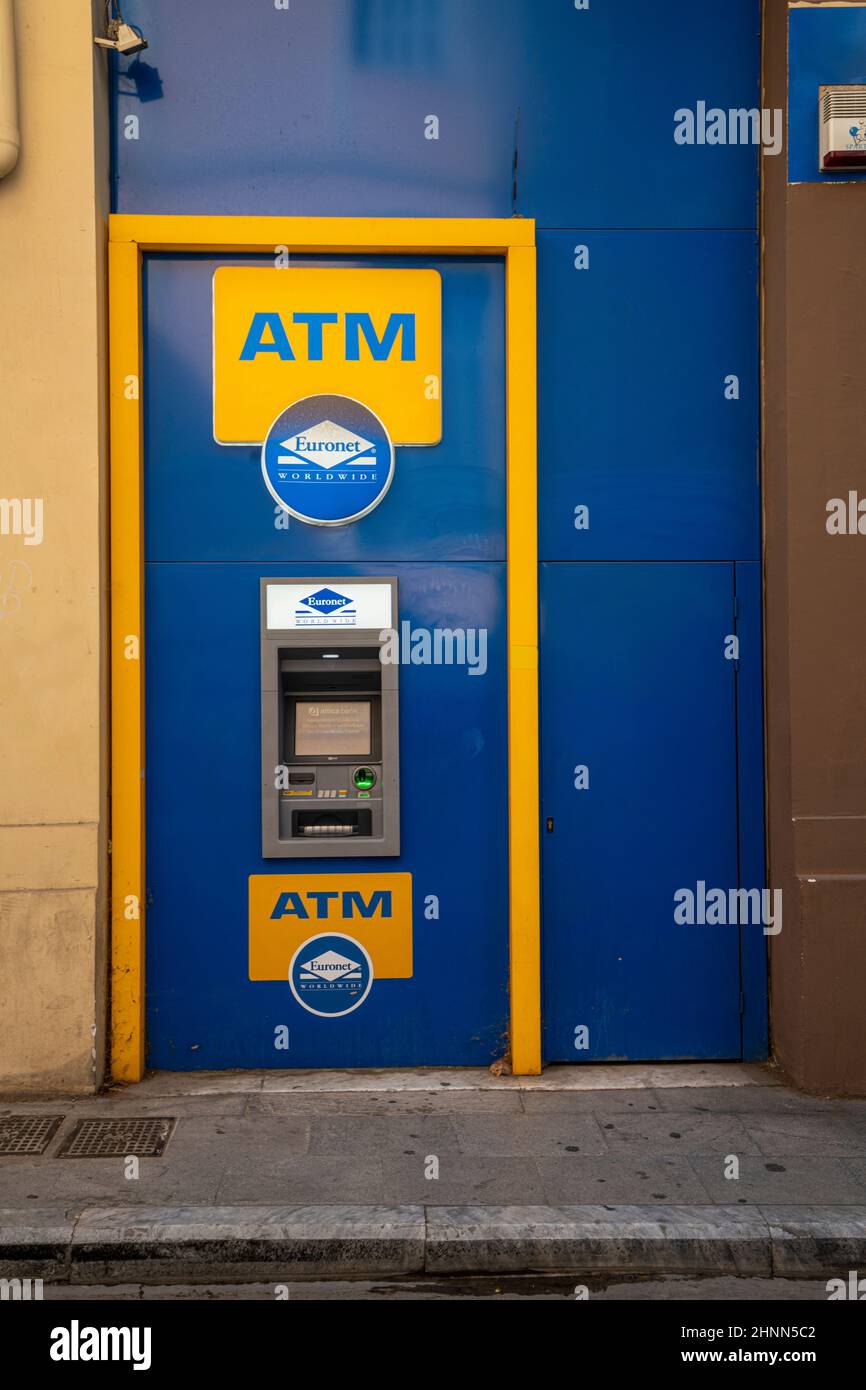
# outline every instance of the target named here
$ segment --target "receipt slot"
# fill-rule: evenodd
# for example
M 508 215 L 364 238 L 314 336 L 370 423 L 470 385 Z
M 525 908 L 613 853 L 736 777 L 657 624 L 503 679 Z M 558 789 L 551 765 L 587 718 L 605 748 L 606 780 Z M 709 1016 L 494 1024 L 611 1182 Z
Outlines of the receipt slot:
M 399 854 L 399 665 L 381 661 L 382 645 L 397 626 L 397 580 L 393 578 L 316 578 L 304 580 L 262 579 L 261 586 L 262 850 L 264 858 L 386 856 Z

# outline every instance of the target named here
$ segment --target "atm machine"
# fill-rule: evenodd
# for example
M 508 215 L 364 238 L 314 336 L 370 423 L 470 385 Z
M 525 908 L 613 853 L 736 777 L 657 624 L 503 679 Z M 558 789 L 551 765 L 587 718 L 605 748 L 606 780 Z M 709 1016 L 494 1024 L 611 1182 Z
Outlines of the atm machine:
M 397 856 L 400 851 L 399 788 L 399 663 L 383 660 L 383 648 L 397 627 L 397 578 L 321 578 L 261 580 L 262 855 L 266 858 Z

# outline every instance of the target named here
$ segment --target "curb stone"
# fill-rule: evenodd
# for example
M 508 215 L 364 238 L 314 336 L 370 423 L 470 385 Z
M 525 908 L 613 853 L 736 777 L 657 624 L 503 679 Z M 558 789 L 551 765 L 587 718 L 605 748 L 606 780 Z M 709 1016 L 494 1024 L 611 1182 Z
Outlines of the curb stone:
M 709 1274 L 767 1277 L 771 1270 L 767 1223 L 755 1208 L 727 1208 L 627 1206 L 597 1206 L 462 1208 L 428 1208 L 426 1268 L 429 1273 L 534 1272 Z
M 273 1206 L 87 1208 L 77 1216 L 62 1209 L 0 1210 L 0 1278 L 37 1277 L 60 1284 L 241 1282 L 255 1280 L 522 1273 L 827 1278 L 866 1268 L 866 1207 L 698 1206 Z
M 45 1281 L 67 1282 L 69 1275 L 69 1258 L 75 1223 L 74 1217 L 68 1216 L 66 1209 L 47 1208 L 40 1210 L 0 1210 L 0 1277 L 41 1278 Z
M 72 1236 L 70 1277 L 73 1283 L 164 1278 L 233 1278 L 246 1280 L 278 1273 L 304 1277 L 332 1277 L 342 1272 L 348 1277 L 410 1274 L 423 1271 L 425 1240 L 424 1210 L 419 1206 L 235 1206 L 231 1207 L 127 1208 L 85 1210 Z
M 848 1271 L 859 1270 L 866 1276 L 866 1208 L 838 1206 L 814 1208 L 789 1206 L 762 1206 L 761 1211 L 769 1224 L 774 1274 L 779 1277 L 809 1277 L 816 1271 L 836 1276 Z

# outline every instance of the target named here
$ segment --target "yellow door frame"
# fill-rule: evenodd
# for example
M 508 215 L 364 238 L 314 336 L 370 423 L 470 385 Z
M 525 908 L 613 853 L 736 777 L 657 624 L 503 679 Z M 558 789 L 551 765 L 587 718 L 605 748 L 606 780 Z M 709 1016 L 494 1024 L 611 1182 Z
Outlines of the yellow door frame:
M 508 739 L 509 751 L 509 797 L 510 975 L 510 1027 L 512 1066 L 515 1074 L 537 1074 L 541 1070 L 537 570 L 536 375 L 536 262 L 534 221 L 519 219 L 284 218 L 279 217 L 112 215 L 109 228 L 111 623 L 111 867 L 111 1071 L 116 1081 L 139 1081 L 144 1069 L 145 818 L 143 545 L 142 340 L 141 261 L 145 252 L 260 253 L 274 255 L 278 247 L 297 253 L 359 254 L 503 255 L 506 279 Z

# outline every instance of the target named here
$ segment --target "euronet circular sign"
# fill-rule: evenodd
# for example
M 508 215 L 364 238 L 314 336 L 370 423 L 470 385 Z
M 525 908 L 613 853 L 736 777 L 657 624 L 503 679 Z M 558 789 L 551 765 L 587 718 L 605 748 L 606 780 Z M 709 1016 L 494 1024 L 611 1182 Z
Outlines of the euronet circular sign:
M 264 481 L 274 500 L 291 515 L 304 522 L 324 526 L 340 526 L 359 520 L 380 504 L 392 481 L 395 462 L 393 445 L 384 424 L 375 413 L 356 399 L 340 395 L 315 395 L 298 400 L 281 412 L 270 428 L 263 445 L 261 458 Z
M 372 961 L 365 947 L 354 938 L 340 933 L 324 933 L 307 939 L 294 953 L 288 972 L 289 985 L 296 1000 L 308 1012 L 326 1018 L 341 1017 L 356 1010 L 369 995 L 374 976 Z

